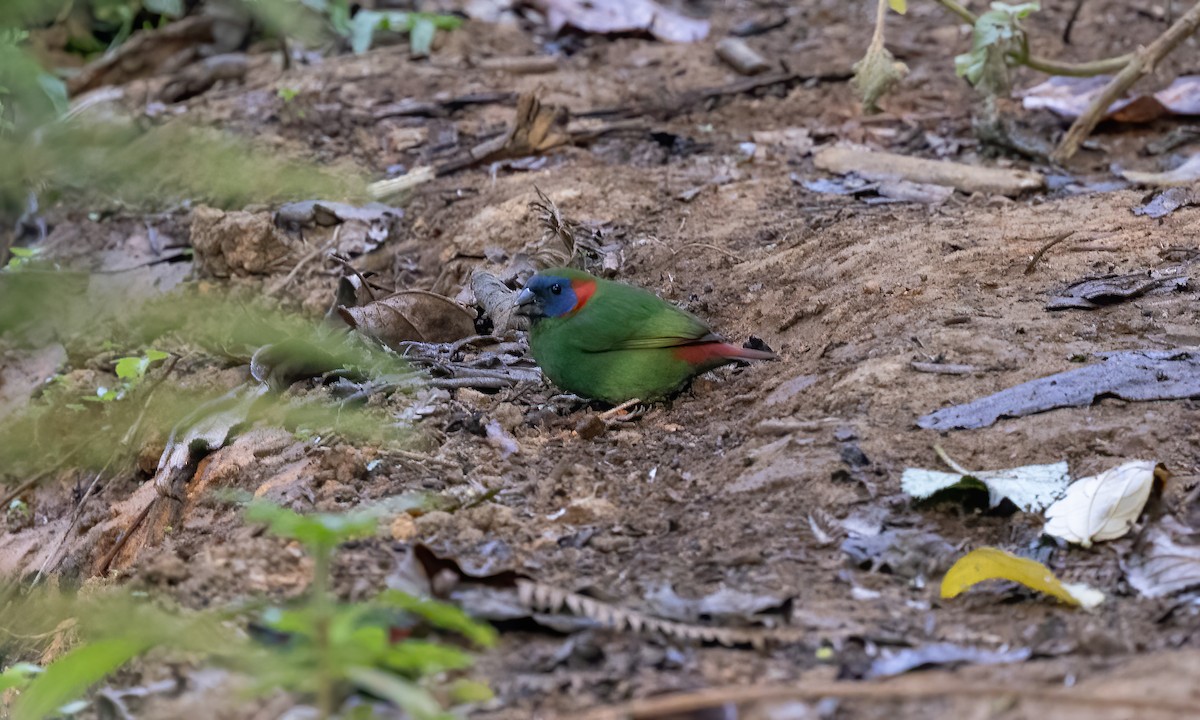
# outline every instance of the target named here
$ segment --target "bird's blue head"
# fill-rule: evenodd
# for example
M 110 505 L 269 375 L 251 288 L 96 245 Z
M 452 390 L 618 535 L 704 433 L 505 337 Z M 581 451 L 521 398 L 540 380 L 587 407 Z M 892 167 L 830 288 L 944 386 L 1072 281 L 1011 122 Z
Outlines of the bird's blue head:
M 547 317 L 561 318 L 575 313 L 585 305 L 597 288 L 595 280 L 574 278 L 549 272 L 536 274 L 528 280 L 524 288 L 517 296 L 516 303 L 519 308 L 518 312 L 534 318 Z

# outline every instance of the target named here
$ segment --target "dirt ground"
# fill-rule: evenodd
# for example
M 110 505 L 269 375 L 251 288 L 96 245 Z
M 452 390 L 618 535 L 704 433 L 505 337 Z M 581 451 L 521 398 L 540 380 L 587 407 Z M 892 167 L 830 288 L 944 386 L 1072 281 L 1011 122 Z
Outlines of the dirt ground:
M 1196 400 L 1139 403 L 1111 400 L 943 434 L 916 428 L 920 415 L 1072 367 L 1101 351 L 1200 345 L 1200 308 L 1193 288 L 1086 310 L 1046 311 L 1047 298 L 1079 278 L 1165 267 L 1197 258 L 1200 211 L 1187 207 L 1158 220 L 1132 214 L 1144 190 L 1088 191 L 1113 165 L 1157 170 L 1173 160 L 1139 152 L 1181 121 L 1104 127 L 1068 169 L 1078 181 L 1017 198 L 957 195 L 941 205 L 886 203 L 808 191 L 797 180 L 826 177 L 804 151 L 761 143 L 747 156 L 754 133 L 804 127 L 818 145 L 845 139 L 918 156 L 1036 169 L 1061 177 L 1065 171 L 986 151 L 971 135 L 974 93 L 954 74 L 952 56 L 966 49 L 970 34 L 934 3 L 912 2 L 908 16 L 891 20 L 888 44 L 912 72 L 883 103 L 884 115 L 864 117 L 843 75 L 870 40 L 873 4 L 815 1 L 693 3 L 714 24 L 708 40 L 672 45 L 645 38 L 574 37 L 553 41 L 572 50 L 553 72 L 525 75 L 477 67 L 482 58 L 546 53 L 551 41 L 528 26 L 469 22 L 443 39 L 429 61 L 410 62 L 402 45 L 283 71 L 257 60 L 243 84 L 221 87 L 180 104 L 181 115 L 329 162 L 348 162 L 374 175 L 433 163 L 506 127 L 514 101 L 465 106 L 440 117 L 374 117 L 388 102 L 532 91 L 579 116 L 595 109 L 657 105 L 635 128 L 550 153 L 531 169 L 479 166 L 436 179 L 406 197 L 398 235 L 355 262 L 387 285 L 458 296 L 473 269 L 497 269 L 541 234 L 529 204 L 540 187 L 566 215 L 602 228 L 620 252 L 619 279 L 653 289 L 738 342 L 759 336 L 781 359 L 713 372 L 674 400 L 588 440 L 574 429 L 602 409 L 576 403 L 566 415 L 550 410 L 551 389 L 423 391 L 415 426 L 423 440 L 403 456 L 339 440 L 318 448 L 270 428 L 256 429 L 213 457 L 204 487 L 275 488 L 296 509 L 342 510 L 409 491 L 497 490 L 491 501 L 457 513 L 433 512 L 340 552 L 338 591 L 359 598 L 381 588 L 408 544 L 418 542 L 483 573 L 515 568 L 537 581 L 654 614 L 670 601 L 734 590 L 811 639 L 761 650 L 701 645 L 598 628 L 563 635 L 527 627 L 508 630 L 475 670 L 498 694 L 479 718 L 565 717 L 661 693 L 766 682 L 798 685 L 861 676 L 879 654 L 942 642 L 986 649 L 1028 648 L 1025 663 L 930 670 L 897 678 L 906 687 L 1098 688 L 1121 697 L 1193 703 L 1195 713 L 1050 701 L 1032 694 L 907 696 L 744 708 L 746 718 L 1132 718 L 1200 716 L 1200 611 L 1194 600 L 1144 599 L 1124 582 L 1120 563 L 1133 547 L 1131 538 L 1087 550 L 1039 544 L 1042 517 L 915 504 L 899 488 L 906 467 L 938 467 L 935 443 L 967 468 L 986 469 L 1068 460 L 1074 477 L 1094 474 L 1128 459 L 1158 460 L 1173 471 L 1167 506 L 1195 523 L 1198 509 L 1180 506 L 1200 473 Z M 305 589 L 308 566 L 285 543 L 251 531 L 231 508 L 196 501 L 169 535 L 127 559 L 118 580 L 201 609 L 246 596 L 291 597 Z M 1102 588 L 1108 601 L 1090 613 L 1023 591 L 993 587 L 943 601 L 937 593 L 941 574 L 962 552 L 984 545 L 1037 554 L 1065 580 Z M 1097 0 L 1085 3 L 1068 47 L 1059 38 L 1073 2 L 1046 2 L 1029 27 L 1039 53 L 1076 61 L 1126 52 L 1153 40 L 1165 27 L 1157 7 Z M 680 108 L 671 99 L 739 79 L 714 56 L 714 44 L 739 22 L 777 17 L 788 23 L 747 41 L 766 56 L 812 78 Z M 78 208 L 52 208 L 50 243 L 61 256 L 95 265 L 144 252 L 146 218 L 128 212 L 93 222 Z M 25 495 L 37 519 L 0 542 L 0 571 L 36 572 L 73 506 L 78 475 L 65 473 Z M 111 544 L 123 511 L 149 492 L 144 469 L 107 480 L 72 537 L 62 572 L 83 574 Z M 289 698 L 248 703 L 225 692 L 226 682 L 182 667 L 183 692 L 143 702 L 138 717 L 280 717 Z M 284 305 L 319 311 L 329 304 L 339 269 L 317 261 L 282 293 Z M 33 387 L 62 357 L 9 354 L 5 375 Z M 180 381 L 236 384 L 246 368 L 181 364 Z M 1198 67 L 1194 38 L 1145 83 L 1155 87 Z M 263 275 L 201 282 L 267 289 L 290 272 L 292 262 Z M 186 278 L 190 263 L 148 270 L 145 284 L 164 289 Z M 975 367 L 963 376 L 916 372 L 911 362 L 937 359 Z M 878 538 L 858 563 L 841 546 L 849 527 Z M 495 419 L 518 444 L 515 452 L 470 430 Z M 186 243 L 190 211 L 176 210 L 159 231 Z M 169 671 L 139 664 L 128 681 L 146 682 Z M 1038 249 L 1069 230 L 1073 234 L 1024 272 Z M 1058 132 L 1059 122 L 1035 117 L 1033 126 Z M 1041 80 L 1022 70 L 1019 88 Z M 754 610 L 722 620 L 745 623 Z M 298 91 L 286 104 L 278 88 Z

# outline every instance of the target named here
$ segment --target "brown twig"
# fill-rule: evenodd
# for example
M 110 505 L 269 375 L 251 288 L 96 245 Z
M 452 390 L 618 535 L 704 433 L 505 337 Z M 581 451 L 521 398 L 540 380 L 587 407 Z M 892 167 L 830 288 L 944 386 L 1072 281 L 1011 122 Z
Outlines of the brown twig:
M 1143 76 L 1153 71 L 1156 65 L 1188 37 L 1195 33 L 1200 26 L 1200 2 L 1198 2 L 1149 46 L 1139 50 L 1093 100 L 1086 111 L 1076 119 L 1050 159 L 1060 164 L 1070 159 L 1103 118 L 1109 107 Z
M 1075 231 L 1071 231 L 1060 233 L 1052 238 L 1035 253 L 1027 265 L 1023 273 L 1025 275 L 1029 275 L 1033 273 L 1037 264 L 1048 250 L 1073 235 Z
M 601 709 L 582 715 L 583 720 L 635 720 L 684 715 L 689 713 L 730 704 L 792 700 L 798 701 L 813 700 L 829 697 L 844 699 L 881 700 L 915 700 L 954 697 L 982 698 L 1012 697 L 1035 701 L 1095 707 L 1119 707 L 1133 710 L 1183 713 L 1185 717 L 1195 712 L 1195 703 L 1171 700 L 1159 697 L 1124 697 L 1094 692 L 1081 688 L 1035 687 L 963 682 L 947 684 L 920 683 L 902 680 L 878 684 L 843 681 L 809 682 L 803 687 L 774 686 L 720 687 L 635 700 L 615 707 Z
M 156 494 L 137 515 L 126 531 L 119 536 L 112 549 L 108 552 L 99 565 L 96 574 L 98 576 L 106 575 L 112 563 L 131 537 L 140 527 L 156 504 L 164 497 Z
M 359 280 L 372 302 L 378 299 L 372 289 L 373 287 L 392 294 L 396 293 L 395 288 L 387 288 L 383 286 L 369 282 L 361 273 L 358 269 L 353 266 L 349 260 L 335 253 L 331 253 L 329 257 L 340 264 L 347 270 L 348 270 Z
M 337 245 L 341 232 L 343 226 L 339 224 L 335 229 L 329 240 L 322 245 L 312 250 L 299 260 L 284 279 L 275 287 L 265 293 L 269 297 L 277 295 L 285 289 L 298 274 L 301 269 L 311 261 Z
M 852 76 L 852 72 L 842 71 L 806 74 L 784 70 L 741 79 L 725 85 L 697 89 L 684 92 L 665 101 L 661 98 L 649 99 L 616 107 L 604 108 L 582 112 L 574 117 L 581 118 L 627 118 L 645 115 L 658 115 L 668 118 L 687 112 L 694 106 L 726 96 L 744 94 L 775 85 L 791 86 L 808 81 L 826 82 L 847 80 Z

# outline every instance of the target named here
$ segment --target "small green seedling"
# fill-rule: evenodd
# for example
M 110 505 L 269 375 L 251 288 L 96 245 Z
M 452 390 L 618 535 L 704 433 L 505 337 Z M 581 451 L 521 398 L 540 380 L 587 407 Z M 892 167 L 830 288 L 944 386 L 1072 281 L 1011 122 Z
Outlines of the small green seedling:
M 273 647 L 272 660 L 260 666 L 256 676 L 262 689 L 279 688 L 314 694 L 321 718 L 333 717 L 354 687 L 390 701 L 418 720 L 449 717 L 431 691 L 432 686 L 444 688 L 452 702 L 476 702 L 491 697 L 486 687 L 466 680 L 445 684 L 443 674 L 468 668 L 472 662 L 470 654 L 456 646 L 410 636 L 410 630 L 420 624 L 456 633 L 477 646 L 487 647 L 495 642 L 495 630 L 470 618 L 456 607 L 390 590 L 367 602 L 346 603 L 338 602 L 330 587 L 333 552 L 340 543 L 375 534 L 378 516 L 370 512 L 345 515 L 317 514 L 303 515 L 257 500 L 247 507 L 247 520 L 266 523 L 270 533 L 302 542 L 314 559 L 313 579 L 306 599 L 297 608 L 269 608 L 263 616 L 264 625 L 287 640 Z
M 151 364 L 165 359 L 169 357 L 168 353 L 153 349 L 149 349 L 141 356 L 129 356 L 118 359 L 115 366 L 116 375 L 121 382 L 118 386 L 111 388 L 102 386 L 97 388 L 96 397 L 87 397 L 83 399 L 95 402 L 109 402 L 124 398 L 144 377 Z
M 22 525 L 31 518 L 32 512 L 28 504 L 19 498 L 14 498 L 5 510 L 5 519 L 11 525 Z
M 990 11 L 980 15 L 974 26 L 971 50 L 967 53 L 955 57 L 956 74 L 964 77 L 973 85 L 995 95 L 1006 95 L 1010 89 L 1008 70 L 1010 66 L 1022 64 L 1029 58 L 1028 38 L 1020 22 L 1041 8 L 1034 2 L 1011 5 L 1000 2 L 992 2 Z
M 454 15 L 414 12 L 382 11 L 361 9 L 351 17 L 346 0 L 306 0 L 306 4 L 318 6 L 326 12 L 331 26 L 336 33 L 350 41 L 352 51 L 356 54 L 364 53 L 371 48 L 377 32 L 409 33 L 410 52 L 417 57 L 430 54 L 433 39 L 438 30 L 448 31 L 458 28 L 462 23 L 462 19 Z
M 43 671 L 42 667 L 29 663 L 17 663 L 0 672 L 0 693 L 12 689 L 22 689 L 28 685 L 36 675 Z
M 40 248 L 13 247 L 8 250 L 13 256 L 2 270 L 9 272 L 16 272 L 29 265 L 37 256 L 41 250 Z M 4 88 L 0 88 L 1 94 Z

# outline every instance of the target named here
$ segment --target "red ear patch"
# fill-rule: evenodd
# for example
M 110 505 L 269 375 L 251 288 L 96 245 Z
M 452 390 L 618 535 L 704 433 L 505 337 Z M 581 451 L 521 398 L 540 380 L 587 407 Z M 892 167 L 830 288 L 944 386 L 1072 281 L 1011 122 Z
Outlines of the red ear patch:
M 596 290 L 596 282 L 592 280 L 571 280 L 571 286 L 576 298 L 576 303 L 570 312 L 575 313 L 582 309 L 592 297 Z

